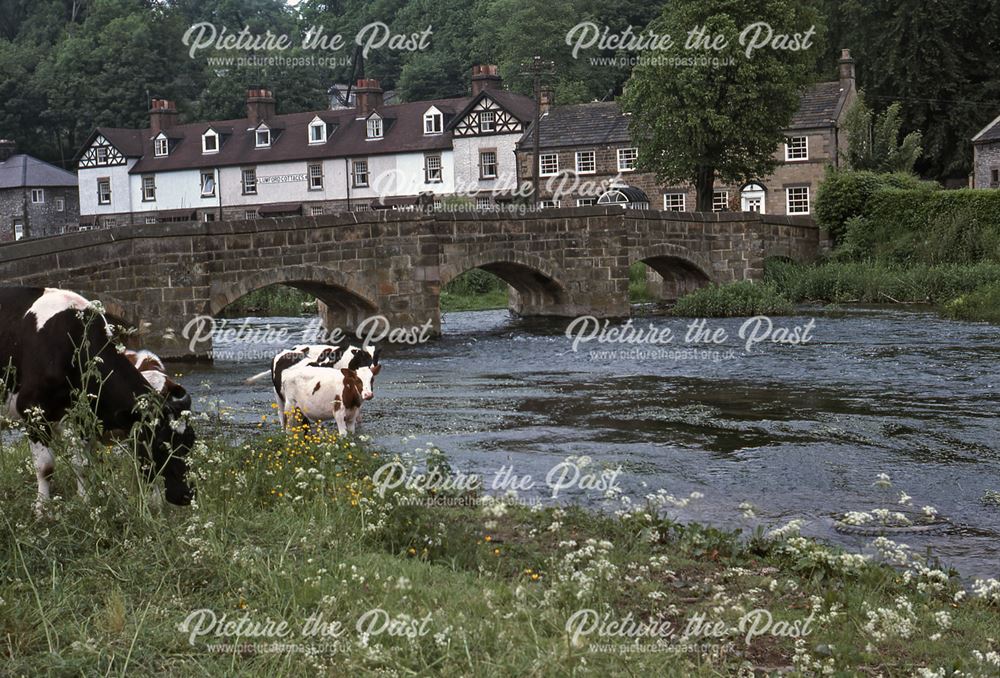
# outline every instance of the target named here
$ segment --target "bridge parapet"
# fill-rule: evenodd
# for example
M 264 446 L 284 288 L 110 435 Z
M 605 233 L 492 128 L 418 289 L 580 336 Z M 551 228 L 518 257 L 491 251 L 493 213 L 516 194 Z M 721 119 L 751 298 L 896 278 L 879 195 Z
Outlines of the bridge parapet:
M 103 302 L 114 315 L 144 331 L 143 344 L 169 357 L 207 356 L 212 346 L 204 342 L 193 352 L 178 333 L 195 316 L 216 316 L 229 304 L 256 289 L 280 283 L 302 288 L 321 300 L 321 316 L 327 326 L 351 329 L 371 315 L 382 315 L 395 327 L 421 327 L 429 322 L 433 333 L 440 333 L 440 287 L 464 271 L 478 267 L 497 274 L 512 286 L 511 309 L 523 315 L 623 317 L 629 315 L 628 267 L 642 260 L 664 278 L 664 296 L 675 297 L 702 284 L 761 278 L 765 256 L 777 255 L 805 262 L 818 256 L 820 234 L 809 218 L 737 213 L 686 213 L 626 210 L 616 207 L 582 207 L 520 212 L 369 212 L 246 221 L 144 225 L 78 233 L 0 245 L 0 280 L 5 284 L 40 285 L 69 288 Z

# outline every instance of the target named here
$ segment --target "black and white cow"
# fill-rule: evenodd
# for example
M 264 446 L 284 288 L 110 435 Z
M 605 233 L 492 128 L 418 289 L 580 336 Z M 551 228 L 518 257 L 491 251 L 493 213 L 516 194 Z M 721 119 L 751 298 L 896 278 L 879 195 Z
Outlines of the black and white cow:
M 26 422 L 37 476 L 39 508 L 50 498 L 50 479 L 54 469 L 54 456 L 49 446 L 72 402 L 74 390 L 86 391 L 91 408 L 106 435 L 129 435 L 144 416 L 137 406 L 146 395 L 155 408 L 154 425 L 135 428 L 141 465 L 149 482 L 163 475 L 168 503 L 187 506 L 195 494 L 187 479 L 188 466 L 184 458 L 196 440 L 194 432 L 183 416 L 190 407 L 190 397 L 176 383 L 165 391 L 152 384 L 114 343 L 111 326 L 97 307 L 75 292 L 48 288 L 0 287 L 0 366 L 9 415 Z M 98 378 L 84 379 L 81 367 L 92 363 Z M 82 494 L 82 459 L 76 459 L 74 465 L 79 481 L 78 487 Z
M 280 352 L 273 357 L 270 370 L 258 373 L 244 381 L 248 384 L 253 384 L 270 375 L 270 377 L 282 427 L 287 428 L 286 411 L 286 399 L 282 382 L 285 371 L 301 364 L 319 368 L 347 369 L 358 373 L 364 383 L 370 384 L 373 378 L 369 370 L 377 364 L 380 351 L 372 346 L 359 347 L 352 345 L 344 347 L 319 344 L 304 344 Z M 361 394 L 363 400 L 371 399 L 374 395 L 370 388 L 364 388 Z

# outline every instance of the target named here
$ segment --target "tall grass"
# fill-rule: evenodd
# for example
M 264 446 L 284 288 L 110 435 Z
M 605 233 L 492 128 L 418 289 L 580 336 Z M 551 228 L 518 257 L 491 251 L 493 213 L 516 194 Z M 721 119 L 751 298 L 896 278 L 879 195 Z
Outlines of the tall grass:
M 508 287 L 507 283 L 495 275 L 481 269 L 471 269 L 451 280 L 442 290 L 440 298 L 441 310 L 448 311 L 480 310 L 506 308 L 508 304 Z
M 316 310 L 315 298 L 306 292 L 290 286 L 277 284 L 256 290 L 239 299 L 225 308 L 220 315 L 224 317 L 269 316 L 296 316 L 306 314 L 315 314 Z
M 673 315 L 689 317 L 722 317 L 768 315 L 784 315 L 792 313 L 792 303 L 772 284 L 747 281 L 742 281 L 723 285 L 710 285 L 683 296 L 670 311 Z

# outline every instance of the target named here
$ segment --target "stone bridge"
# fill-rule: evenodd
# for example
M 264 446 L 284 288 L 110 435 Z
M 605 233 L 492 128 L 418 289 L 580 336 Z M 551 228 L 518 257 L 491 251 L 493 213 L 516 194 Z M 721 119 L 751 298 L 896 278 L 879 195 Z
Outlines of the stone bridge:
M 69 288 L 104 303 L 110 314 L 142 331 L 141 344 L 168 357 L 208 357 L 211 342 L 202 342 L 194 351 L 177 335 L 190 320 L 201 315 L 214 316 L 247 293 L 279 282 L 304 290 L 318 298 L 325 327 L 353 329 L 366 317 L 383 314 L 394 327 L 430 326 L 432 334 L 440 334 L 439 295 L 443 285 L 469 269 L 480 267 L 504 279 L 512 288 L 510 310 L 523 315 L 622 317 L 630 315 L 628 265 L 641 260 L 663 277 L 663 297 L 669 299 L 708 283 L 761 278 L 765 257 L 780 256 L 806 262 L 818 255 L 819 233 L 809 218 L 739 213 L 694 213 L 626 210 L 616 207 L 546 209 L 534 212 L 430 213 L 391 211 L 229 222 L 153 224 L 84 232 L 0 246 L 0 283 Z

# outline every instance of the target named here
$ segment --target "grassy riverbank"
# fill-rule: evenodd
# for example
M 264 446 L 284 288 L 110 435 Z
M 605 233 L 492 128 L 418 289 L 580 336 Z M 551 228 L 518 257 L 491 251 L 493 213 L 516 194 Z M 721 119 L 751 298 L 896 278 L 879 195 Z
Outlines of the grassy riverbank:
M 84 674 L 143 675 L 282 675 L 367 673 L 501 676 L 622 675 L 730 676 L 743 669 L 909 676 L 921 669 L 963 670 L 965 675 L 994 675 L 1000 612 L 1000 584 L 980 584 L 981 594 L 964 594 L 957 578 L 909 559 L 906 567 L 895 569 L 795 536 L 794 526 L 742 539 L 707 527 L 680 525 L 669 518 L 671 509 L 698 497 L 673 498 L 662 491 L 626 502 L 617 498 L 618 515 L 600 515 L 573 508 L 528 508 L 475 495 L 402 490 L 378 497 L 371 478 L 386 458 L 366 443 L 299 431 L 281 438 L 266 419 L 259 434 L 242 447 L 212 441 L 192 454 L 200 498 L 193 509 L 150 508 L 136 490 L 128 457 L 102 454 L 93 462 L 90 499 L 76 499 L 69 465 L 61 458 L 54 485 L 60 498 L 40 520 L 32 512 L 34 478 L 23 443 L 0 453 L 0 491 L 4 504 L 0 541 L 0 651 L 4 675 Z M 288 622 L 290 635 L 278 638 L 214 637 L 209 615 L 236 623 Z M 594 620 L 588 609 L 608 623 L 671 622 L 678 637 L 645 634 L 637 639 L 586 632 Z M 345 626 L 338 637 L 302 636 L 302 626 L 315 617 Z M 713 636 L 754 609 L 767 610 L 752 618 L 741 632 Z M 900 558 L 901 546 L 882 543 L 886 558 Z M 697 625 L 700 614 L 706 623 L 683 643 L 678 636 Z M 441 453 L 425 445 L 420 454 L 441 463 Z M 463 506 L 429 505 L 450 495 Z M 274 640 L 296 649 L 268 653 Z M 750 627 L 762 633 L 745 642 Z

